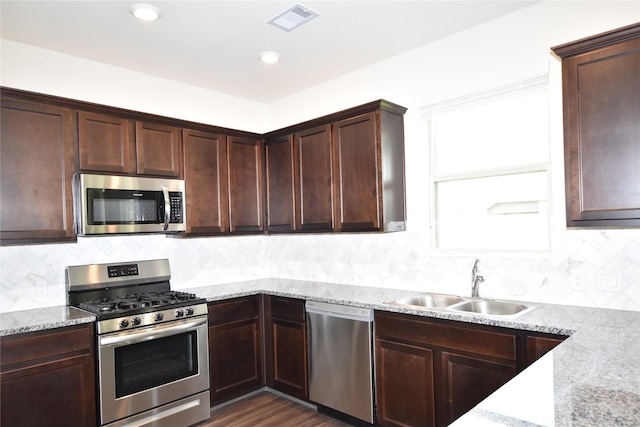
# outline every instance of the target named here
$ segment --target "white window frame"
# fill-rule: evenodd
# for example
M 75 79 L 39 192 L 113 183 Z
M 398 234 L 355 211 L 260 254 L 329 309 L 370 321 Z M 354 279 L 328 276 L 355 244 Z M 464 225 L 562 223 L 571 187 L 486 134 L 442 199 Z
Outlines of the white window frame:
M 437 174 L 435 150 L 437 145 L 434 139 L 434 118 L 439 112 L 499 99 L 501 97 L 511 97 L 530 90 L 546 90 L 547 106 L 547 120 L 549 120 L 550 110 L 549 101 L 550 97 L 549 78 L 549 71 L 545 70 L 532 76 L 521 77 L 512 82 L 420 108 L 420 118 L 428 127 L 430 165 L 429 180 L 430 251 L 431 255 L 449 255 L 464 256 L 493 255 L 511 258 L 548 258 L 551 254 L 551 221 L 552 213 L 550 128 L 552 123 L 547 122 L 548 136 L 548 153 L 546 161 L 512 166 L 492 168 L 481 168 L 450 174 Z M 547 248 L 542 250 L 490 249 L 460 248 L 456 249 L 438 248 L 437 199 L 437 183 L 466 179 L 484 178 L 527 173 L 531 172 L 546 172 L 547 218 Z

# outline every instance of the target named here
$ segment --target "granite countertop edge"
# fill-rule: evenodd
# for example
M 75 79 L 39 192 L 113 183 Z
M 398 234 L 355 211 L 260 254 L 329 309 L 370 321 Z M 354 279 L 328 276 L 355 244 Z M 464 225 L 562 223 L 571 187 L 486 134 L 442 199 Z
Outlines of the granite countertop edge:
M 0 337 L 6 337 L 24 333 L 41 331 L 95 322 L 96 316 L 73 307 L 65 306 L 54 306 L 49 307 L 10 312 L 0 314 Z

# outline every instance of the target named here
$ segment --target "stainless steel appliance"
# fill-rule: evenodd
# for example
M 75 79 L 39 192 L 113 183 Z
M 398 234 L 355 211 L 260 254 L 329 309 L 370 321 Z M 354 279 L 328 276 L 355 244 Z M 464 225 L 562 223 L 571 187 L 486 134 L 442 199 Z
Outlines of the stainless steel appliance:
M 173 179 L 80 174 L 75 176 L 74 189 L 74 204 L 77 235 L 140 233 L 160 233 L 186 231 L 185 192 L 185 180 Z
M 113 264 L 96 264 L 67 267 L 68 304 L 96 315 L 98 380 L 100 425 L 112 427 L 185 427 L 210 418 L 208 341 L 206 300 L 197 298 L 194 294 L 170 290 L 170 273 L 168 259 Z
M 311 301 L 307 301 L 306 306 L 308 327 L 309 359 L 309 399 L 319 405 L 319 412 L 327 408 L 371 424 L 374 424 L 374 401 L 373 340 L 373 311 L 369 309 Z

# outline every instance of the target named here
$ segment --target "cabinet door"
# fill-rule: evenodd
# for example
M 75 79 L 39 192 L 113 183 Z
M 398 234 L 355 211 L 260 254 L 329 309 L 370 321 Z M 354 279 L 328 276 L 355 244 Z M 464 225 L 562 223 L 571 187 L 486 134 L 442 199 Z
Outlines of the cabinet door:
M 380 141 L 377 130 L 376 112 L 374 112 L 333 123 L 335 187 L 335 229 L 342 231 L 375 231 L 380 230 L 382 205 L 381 188 L 378 182 L 381 178 L 380 167 Z
M 554 337 L 544 336 L 528 336 L 526 340 L 527 349 L 526 362 L 527 366 L 534 362 L 561 343 L 567 337 L 561 336 Z
M 229 193 L 230 221 L 230 231 L 240 233 L 255 233 L 264 231 L 263 216 L 263 146 L 261 141 L 247 138 L 229 137 L 228 145 Z
M 298 300 L 289 298 L 265 296 L 265 318 L 266 322 L 265 337 L 266 385 L 299 399 L 308 400 L 307 349 L 306 318 L 303 300 Z
M 296 215 L 297 229 L 303 231 L 333 231 L 332 161 L 331 138 L 331 125 L 326 125 L 299 132 L 295 136 L 295 150 L 297 158 L 299 187 L 297 191 Z
M 154 123 L 136 121 L 136 152 L 137 174 L 144 175 L 151 175 L 175 177 L 179 177 L 181 173 L 180 148 L 180 136 L 178 128 Z
M 259 388 L 262 382 L 259 331 L 259 319 L 249 319 L 216 326 L 209 327 L 209 342 L 211 354 L 210 369 L 211 405 L 216 404 Z
M 133 123 L 129 120 L 122 118 L 101 114 L 78 111 L 78 128 L 80 169 L 84 171 L 92 171 L 126 173 L 134 173 L 135 148 L 133 134 L 134 130 Z
M 572 226 L 640 226 L 640 96 L 640 34 L 635 34 L 636 38 L 563 59 L 563 85 L 565 108 L 565 162 L 567 186 L 567 225 Z
M 441 358 L 442 380 L 439 386 L 443 390 L 440 403 L 442 410 L 438 424 L 444 426 L 449 424 L 467 412 L 516 375 L 516 368 L 512 365 L 488 360 L 481 357 L 452 353 L 443 351 Z
M 227 172 L 227 136 L 186 129 L 183 129 L 184 174 L 186 189 L 187 234 L 200 235 L 223 233 L 229 231 L 228 185 Z
M 2 338 L 0 349 L 2 356 L 2 368 L 0 372 L 0 424 L 4 426 L 95 426 L 97 422 L 95 376 L 93 344 L 94 339 L 92 324 L 76 327 L 62 328 L 52 331 L 22 334 Z
M 268 232 L 289 232 L 295 230 L 295 217 L 294 168 L 293 135 L 286 135 L 266 142 L 265 152 L 266 156 L 265 162 L 266 166 L 266 198 L 267 222 L 266 227 Z
M 1 115 L 0 158 L 0 189 L 2 209 L 0 211 L 0 235 L 2 244 L 75 240 L 73 225 L 72 182 L 77 160 L 77 151 L 74 113 L 69 109 L 8 99 L 3 99 Z
M 377 419 L 378 425 L 387 427 L 404 426 L 426 427 L 435 426 L 434 352 L 430 349 L 397 342 L 378 339 L 375 346 L 376 366 Z
M 210 390 L 211 406 L 258 389 L 263 385 L 260 302 L 260 296 L 245 297 L 209 304 L 209 328 L 208 332 L 210 355 Z

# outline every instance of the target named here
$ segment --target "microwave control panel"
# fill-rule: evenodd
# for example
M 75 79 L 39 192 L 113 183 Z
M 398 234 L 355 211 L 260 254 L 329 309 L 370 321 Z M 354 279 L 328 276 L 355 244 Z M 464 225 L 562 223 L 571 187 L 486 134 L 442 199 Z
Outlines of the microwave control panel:
M 182 223 L 182 193 L 178 192 L 171 192 L 170 195 L 170 210 L 169 223 Z

